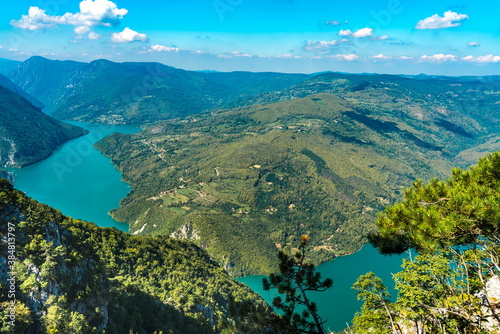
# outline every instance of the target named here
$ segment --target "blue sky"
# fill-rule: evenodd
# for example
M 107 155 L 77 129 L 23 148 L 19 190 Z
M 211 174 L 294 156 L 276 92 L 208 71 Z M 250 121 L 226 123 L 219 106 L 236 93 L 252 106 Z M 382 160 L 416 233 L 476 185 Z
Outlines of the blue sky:
M 188 1 L 156 0 L 16 0 L 0 4 L 0 57 L 21 60 L 37 54 L 52 59 L 69 59 L 86 62 L 101 58 L 117 61 L 157 61 L 183 69 L 229 71 L 238 70 L 312 73 L 322 71 L 366 72 L 410 74 L 480 75 L 500 73 L 500 1 L 469 1 L 451 2 L 436 0 L 352 0 L 194 0 Z

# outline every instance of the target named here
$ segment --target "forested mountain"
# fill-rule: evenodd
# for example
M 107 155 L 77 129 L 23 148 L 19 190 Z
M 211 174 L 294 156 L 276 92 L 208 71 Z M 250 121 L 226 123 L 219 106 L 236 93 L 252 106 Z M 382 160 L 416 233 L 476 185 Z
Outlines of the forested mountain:
M 210 109 L 222 107 L 229 102 L 270 91 L 285 89 L 309 77 L 301 74 L 261 73 L 236 72 L 232 73 L 207 73 L 181 70 L 158 63 L 116 63 L 105 60 L 97 60 L 88 64 L 69 61 L 54 61 L 39 57 L 31 57 L 9 74 L 9 78 L 29 93 L 38 98 L 48 106 L 46 110 L 58 118 L 104 123 L 135 124 L 156 121 L 198 113 Z
M 0 302 L 1 306 L 0 333 L 118 333 L 176 333 L 180 334 L 221 333 L 276 333 L 280 320 L 263 300 L 244 285 L 234 280 L 212 260 L 203 250 L 191 243 L 164 237 L 135 237 L 112 228 L 100 228 L 90 223 L 64 216 L 58 211 L 26 197 L 22 192 L 14 190 L 6 180 L 0 178 L 0 251 L 11 256 L 0 256 Z M 12 319 L 10 309 L 14 309 L 15 327 L 8 324 Z M 15 308 L 10 305 L 12 292 L 16 297 Z
M 46 107 L 48 112 L 52 111 L 54 107 L 60 103 L 61 87 L 64 87 L 64 82 L 76 71 L 85 65 L 85 63 L 70 61 L 54 61 L 38 56 L 30 58 L 17 66 L 16 69 L 5 75 L 25 91 L 43 102 Z
M 20 167 L 34 163 L 47 157 L 53 152 L 55 148 L 68 140 L 86 134 L 85 130 L 49 117 L 27 100 L 8 89 L 0 85 L 0 166 L 9 166 Z
M 289 248 L 303 234 L 309 234 L 316 249 L 310 254 L 317 262 L 355 251 L 365 242 L 364 236 L 375 228 L 373 224 L 375 213 L 399 197 L 402 189 L 410 184 L 413 179 L 447 175 L 452 166 L 471 164 L 476 156 L 494 148 L 499 139 L 494 132 L 498 123 L 496 86 L 479 89 L 442 80 L 432 81 L 434 85 L 420 80 L 390 76 L 364 76 L 327 73 L 298 84 L 287 91 L 265 94 L 257 101 L 286 100 L 278 103 L 267 103 L 198 115 L 155 125 L 137 135 L 113 135 L 97 143 L 97 147 L 113 161 L 134 189 L 113 214 L 116 219 L 130 223 L 132 233 L 153 234 L 167 234 L 196 240 L 235 275 L 268 272 L 275 261 L 276 248 Z M 462 103 L 471 98 L 468 109 Z

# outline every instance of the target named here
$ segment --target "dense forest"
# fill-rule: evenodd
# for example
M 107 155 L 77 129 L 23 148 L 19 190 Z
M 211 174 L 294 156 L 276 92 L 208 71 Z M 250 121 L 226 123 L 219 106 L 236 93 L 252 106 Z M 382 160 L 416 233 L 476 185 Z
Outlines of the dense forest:
M 1 258 L 0 275 L 1 304 L 0 333 L 177 333 L 274 333 L 281 322 L 263 300 L 244 285 L 234 280 L 200 248 L 194 244 L 165 237 L 135 237 L 112 228 L 100 228 L 93 224 L 63 216 L 59 211 L 28 198 L 22 192 L 16 191 L 6 179 L 0 179 L 0 233 L 2 241 L 0 245 Z M 15 327 L 8 324 L 15 317 Z M 10 303 L 15 297 L 16 301 L 13 308 Z

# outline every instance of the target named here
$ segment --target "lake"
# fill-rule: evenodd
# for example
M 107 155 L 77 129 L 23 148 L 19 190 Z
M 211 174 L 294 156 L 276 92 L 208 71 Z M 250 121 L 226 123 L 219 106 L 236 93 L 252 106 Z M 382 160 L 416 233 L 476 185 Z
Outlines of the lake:
M 48 158 L 40 162 L 21 169 L 10 169 L 14 174 L 16 188 L 38 201 L 49 205 L 72 217 L 94 222 L 100 226 L 117 228 L 123 231 L 128 231 L 128 225 L 114 221 L 108 213 L 110 209 L 118 207 L 120 199 L 124 198 L 130 190 L 129 185 L 122 181 L 121 174 L 112 164 L 110 160 L 93 147 L 94 143 L 100 139 L 115 132 L 126 133 L 137 133 L 140 129 L 135 126 L 119 126 L 90 124 L 81 122 L 67 122 L 82 127 L 89 131 L 88 135 L 71 140 L 60 147 Z M 317 267 L 323 278 L 330 277 L 335 281 L 333 287 L 325 292 L 314 294 L 312 299 L 317 302 L 320 315 L 328 321 L 324 327 L 336 331 L 342 330 L 351 321 L 361 304 L 356 298 L 356 291 L 351 288 L 358 277 L 370 271 L 375 272 L 388 286 L 393 287 L 391 274 L 400 271 L 401 256 L 384 257 L 369 245 L 365 245 L 358 253 L 338 258 Z M 270 304 L 277 291 L 263 291 L 261 283 L 263 276 L 251 276 L 238 279 L 263 296 Z
M 119 201 L 127 195 L 130 190 L 129 185 L 121 180 L 121 174 L 113 165 L 110 160 L 93 147 L 94 143 L 106 136 L 115 132 L 126 133 L 135 133 L 141 131 L 137 126 L 123 125 L 110 125 L 90 124 L 82 122 L 67 122 L 89 130 L 89 134 L 69 141 L 61 146 L 47 159 L 21 169 L 10 169 L 14 174 L 16 188 L 24 192 L 30 197 L 40 202 L 51 206 L 72 217 L 93 222 L 100 226 L 117 228 L 123 231 L 128 231 L 128 224 L 116 222 L 108 213 L 110 209 L 118 207 Z

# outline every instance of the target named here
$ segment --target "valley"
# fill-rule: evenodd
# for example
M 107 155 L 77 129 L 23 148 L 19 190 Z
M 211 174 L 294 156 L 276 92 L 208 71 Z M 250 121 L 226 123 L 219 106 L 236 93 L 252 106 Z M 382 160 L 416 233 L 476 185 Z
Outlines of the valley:
M 86 156 L 89 151 L 81 148 L 92 144 L 114 164 L 130 187 L 123 188 L 119 207 L 97 197 L 112 217 L 86 215 L 86 208 L 70 214 L 105 226 L 128 227 L 129 234 L 111 233 L 105 244 L 120 238 L 120 245 L 108 251 L 121 258 L 132 252 L 128 237 L 145 243 L 144 248 L 179 242 L 178 254 L 190 253 L 182 249 L 185 245 L 199 251 L 212 265 L 232 277 L 276 273 L 278 251 L 295 252 L 303 234 L 312 240 L 308 259 L 317 265 L 345 255 L 356 253 L 367 241 L 366 236 L 377 231 L 375 221 L 379 212 L 398 202 L 415 179 L 447 178 L 454 167 L 469 167 L 480 157 L 499 149 L 499 128 L 500 82 L 493 77 L 447 77 L 328 73 L 314 75 L 237 72 L 226 73 L 186 71 L 155 63 L 117 63 L 101 60 L 90 63 L 62 62 L 35 57 L 8 70 L 0 91 L 5 96 L 4 111 L 33 110 L 44 119 L 88 121 L 83 127 L 91 131 L 91 141 L 80 136 L 73 149 Z M 263 322 L 279 323 L 256 295 L 246 294 L 248 300 L 260 300 L 252 320 L 244 320 L 225 304 L 232 292 L 227 292 L 207 311 L 199 309 L 189 283 L 181 286 L 189 291 L 189 299 L 173 302 L 176 309 L 185 304 L 181 324 L 190 323 L 194 332 L 236 328 L 240 323 L 249 332 L 254 324 L 262 331 Z M 69 149 L 65 148 L 36 166 L 44 166 L 60 180 L 46 182 L 62 185 L 61 176 L 78 179 L 72 188 L 100 187 L 84 179 L 105 180 L 93 172 L 86 176 L 53 167 L 68 159 Z M 135 277 L 144 277 L 144 271 L 158 270 L 137 264 L 136 276 L 117 263 L 106 263 L 102 266 L 113 268 L 103 279 L 134 285 Z M 6 155 L 8 167 L 25 166 L 41 159 L 12 163 L 12 139 L 15 132 L 5 132 L 9 147 L 0 148 L 0 155 Z M 34 127 L 25 123 L 29 116 L 15 121 L 23 139 L 46 137 L 33 131 Z M 76 137 L 87 131 L 60 121 L 53 120 Z M 170 295 L 161 287 L 142 291 L 154 299 Z M 19 183 L 21 187 L 45 189 L 33 180 Z M 62 300 L 53 305 L 74 310 L 76 301 L 65 304 Z M 213 312 L 220 323 L 206 323 L 208 311 Z M 98 314 L 83 313 L 98 327 Z M 92 129 L 107 128 L 100 136 L 92 134 Z M 99 205 L 81 198 L 91 209 Z M 43 106 L 50 116 L 42 114 L 36 105 Z M 103 160 L 98 156 L 92 164 L 101 165 Z M 14 190 L 5 185 L 2 190 L 8 194 Z M 75 226 L 62 224 L 75 234 Z M 52 129 L 39 122 L 49 135 Z M 90 305 L 98 304 L 89 294 Z M 135 253 L 141 264 L 145 257 Z M 111 294 L 121 294 L 118 286 Z M 169 278 L 168 284 L 180 283 Z M 86 170 L 100 170 L 89 165 Z M 234 293 L 244 291 L 235 286 Z M 41 237 L 50 241 L 51 235 Z M 73 203 L 66 207 L 79 207 Z

